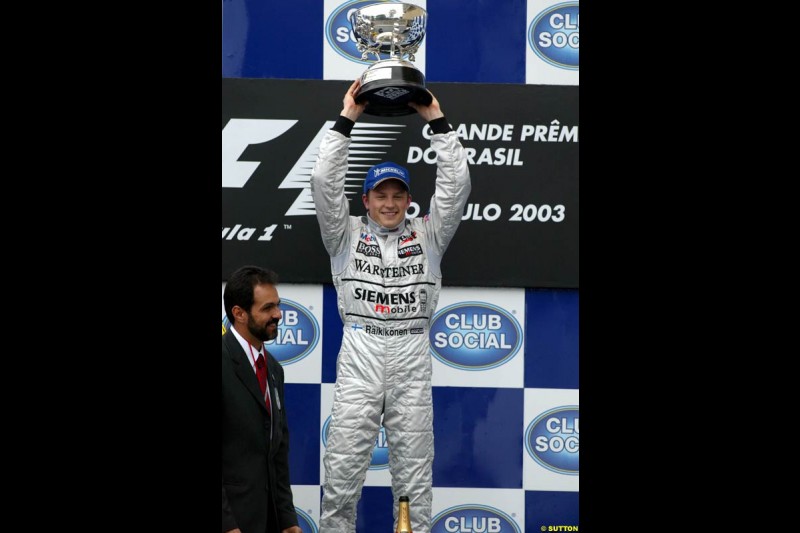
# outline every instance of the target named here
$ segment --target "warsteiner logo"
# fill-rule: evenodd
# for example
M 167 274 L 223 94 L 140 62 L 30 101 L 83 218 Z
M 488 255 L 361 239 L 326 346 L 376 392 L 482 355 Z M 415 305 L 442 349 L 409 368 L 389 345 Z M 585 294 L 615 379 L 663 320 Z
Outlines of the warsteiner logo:
M 424 264 L 414 264 L 392 267 L 382 267 L 379 265 L 374 265 L 361 259 L 354 258 L 354 266 L 358 271 L 384 278 L 395 278 L 406 277 L 412 275 L 424 274 Z

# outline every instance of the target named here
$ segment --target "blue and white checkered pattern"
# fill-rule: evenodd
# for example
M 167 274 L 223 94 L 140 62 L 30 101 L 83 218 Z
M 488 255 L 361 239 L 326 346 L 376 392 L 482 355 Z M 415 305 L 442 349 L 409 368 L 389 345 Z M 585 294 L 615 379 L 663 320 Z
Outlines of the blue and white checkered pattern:
M 541 84 L 546 85 L 578 85 L 579 28 L 578 21 L 579 1 L 545 0 L 497 0 L 490 2 L 465 2 L 461 0 L 411 0 L 428 12 L 426 34 L 413 62 L 429 82 Z M 363 62 L 351 36 L 347 16 L 350 11 L 382 0 L 299 0 L 265 3 L 261 0 L 236 0 L 223 3 L 223 77 L 343 80 L 352 80 L 360 76 L 374 59 Z
M 578 355 L 578 291 L 570 290 L 495 289 L 443 287 L 431 330 L 432 347 L 435 454 L 433 469 L 433 532 L 484 531 L 512 532 L 539 531 L 550 526 L 578 527 L 578 448 L 579 424 Z M 283 316 L 279 338 L 266 345 L 286 369 L 286 407 L 290 425 L 291 479 L 303 532 L 317 532 L 319 518 L 325 431 L 332 403 L 336 361 L 342 333 L 333 285 L 280 284 Z M 386 444 L 380 431 L 358 509 L 358 532 L 392 531 L 392 501 Z
M 433 467 L 433 533 L 575 531 L 578 525 L 578 437 L 579 433 L 578 346 L 578 290 L 486 289 L 443 287 L 432 331 L 435 456 Z M 498 0 L 490 2 L 465 2 L 461 0 L 409 0 L 429 11 L 426 35 L 414 61 L 428 82 L 579 85 L 579 2 L 555 0 Z M 300 0 L 265 3 L 260 0 L 223 1 L 223 77 L 331 80 L 353 80 L 370 64 L 359 59 L 345 23 L 348 11 L 381 0 Z M 318 532 L 325 425 L 330 412 L 337 355 L 342 334 L 333 285 L 281 285 L 278 292 L 285 303 L 281 337 L 267 347 L 285 367 L 287 412 L 291 431 L 291 477 L 296 507 L 304 533 Z M 378 438 L 358 509 L 358 532 L 392 531 L 392 498 L 381 434 Z

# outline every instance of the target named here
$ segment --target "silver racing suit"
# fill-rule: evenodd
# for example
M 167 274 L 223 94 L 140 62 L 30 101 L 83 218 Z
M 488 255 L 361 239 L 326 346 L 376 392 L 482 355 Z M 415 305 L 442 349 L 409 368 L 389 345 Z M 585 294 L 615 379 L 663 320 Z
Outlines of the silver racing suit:
M 343 323 L 343 337 L 337 363 L 337 374 L 332 411 L 323 463 L 325 476 L 319 533 L 354 533 L 357 507 L 382 419 L 387 440 L 396 525 L 398 497 L 409 496 L 413 532 L 430 533 L 432 502 L 433 423 L 429 326 L 438 302 L 441 285 L 440 261 L 460 222 L 471 187 L 465 152 L 454 131 L 432 135 L 431 146 L 437 155 L 435 192 L 430 201 L 429 215 L 406 220 L 394 229 L 384 228 L 367 216 L 350 216 L 344 189 L 351 138 L 329 129 L 320 145 L 318 159 L 312 172 L 311 188 L 324 245 L 331 258 L 332 278 L 337 294 L 338 311 Z

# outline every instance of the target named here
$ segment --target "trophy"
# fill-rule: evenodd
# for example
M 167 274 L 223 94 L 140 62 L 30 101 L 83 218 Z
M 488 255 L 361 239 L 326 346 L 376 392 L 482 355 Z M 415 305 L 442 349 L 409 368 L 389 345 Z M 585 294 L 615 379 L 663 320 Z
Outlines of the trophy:
M 369 102 L 363 112 L 379 116 L 398 116 L 411 114 L 416 111 L 407 104 L 411 102 L 429 105 L 433 99 L 425 87 L 424 74 L 411 63 L 425 35 L 427 12 L 416 5 L 405 3 L 379 3 L 365 6 L 353 12 L 350 17 L 350 23 L 357 42 L 357 48 L 362 54 L 361 60 L 366 60 L 371 53 L 376 57 L 376 62 L 362 74 L 360 86 L 355 98 L 357 103 Z M 381 53 L 390 55 L 389 59 L 381 59 Z

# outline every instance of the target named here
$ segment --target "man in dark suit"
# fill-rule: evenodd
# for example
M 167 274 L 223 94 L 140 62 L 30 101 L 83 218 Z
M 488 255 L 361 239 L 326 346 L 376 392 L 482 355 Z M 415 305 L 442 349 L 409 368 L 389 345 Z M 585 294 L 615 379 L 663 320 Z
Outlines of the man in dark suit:
M 281 317 L 280 301 L 276 287 L 279 278 L 274 272 L 255 266 L 245 266 L 233 273 L 227 282 L 223 296 L 225 311 L 232 327 L 222 335 L 222 532 L 251 533 L 301 533 L 293 502 L 289 471 L 289 437 L 284 398 L 284 373 L 280 363 L 264 348 L 264 342 L 276 338 Z

